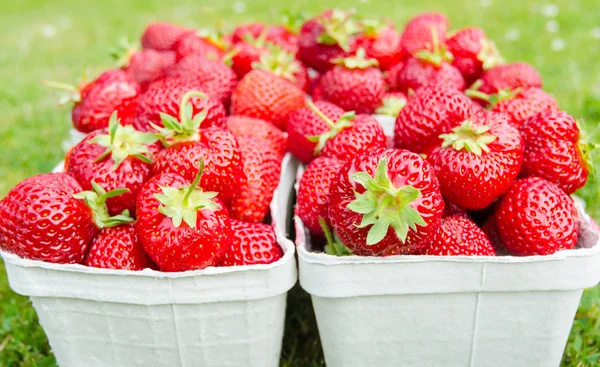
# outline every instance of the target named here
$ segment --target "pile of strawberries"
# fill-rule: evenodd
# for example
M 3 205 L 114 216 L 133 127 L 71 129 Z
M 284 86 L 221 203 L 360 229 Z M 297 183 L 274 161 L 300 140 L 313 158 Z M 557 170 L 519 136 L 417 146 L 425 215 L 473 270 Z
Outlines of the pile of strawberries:
M 436 13 L 421 14 L 411 20 L 400 34 L 391 23 L 359 18 L 352 12 L 335 9 L 324 12 L 294 28 L 292 24 L 269 26 L 259 23 L 240 25 L 228 34 L 192 30 L 165 23 L 150 23 L 141 37 L 141 50 L 123 43 L 115 53 L 119 65 L 80 87 L 51 82 L 45 84 L 67 90 L 74 105 L 71 118 L 76 129 L 88 135 L 67 154 L 63 173 L 41 174 L 19 183 L 0 203 L 0 247 L 22 257 L 58 263 L 78 263 L 111 269 L 181 271 L 221 266 L 273 263 L 283 255 L 269 222 L 269 204 L 279 180 L 283 155 L 288 151 L 308 165 L 301 180 L 296 211 L 316 239 L 327 240 L 327 253 L 386 256 L 395 254 L 488 255 L 510 253 L 520 255 L 548 254 L 577 245 L 577 211 L 569 195 L 586 183 L 588 146 L 579 142 L 580 132 L 573 118 L 559 110 L 553 98 L 542 90 L 538 71 L 524 63 L 504 63 L 482 29 L 471 27 L 449 34 L 447 17 Z M 386 136 L 376 114 L 396 117 L 394 137 Z

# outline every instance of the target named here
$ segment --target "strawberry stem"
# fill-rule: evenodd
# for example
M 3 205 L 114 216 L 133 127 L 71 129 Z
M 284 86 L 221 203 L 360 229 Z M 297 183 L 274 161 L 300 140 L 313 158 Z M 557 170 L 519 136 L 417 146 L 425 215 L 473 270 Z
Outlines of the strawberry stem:
M 199 160 L 199 168 L 194 180 L 192 184 L 189 188 L 184 197 L 183 202 L 184 206 L 188 206 L 189 200 L 189 199 L 191 195 L 198 185 L 201 179 L 202 174 L 204 169 L 204 161 L 201 157 Z
M 334 127 L 335 129 L 335 123 L 321 111 L 318 108 L 313 102 L 307 99 L 306 101 L 306 105 L 315 113 L 325 122 L 326 122 L 329 127 L 333 129 Z
M 331 231 L 325 220 L 321 217 L 319 217 L 319 222 L 325 236 L 327 244 L 325 246 L 325 253 L 336 256 L 342 256 L 351 255 L 352 251 L 340 241 L 336 234 L 331 232 Z
M 98 228 L 114 227 L 118 225 L 132 222 L 133 220 L 129 215 L 129 211 L 125 211 L 120 215 L 114 216 L 110 216 L 106 203 L 108 199 L 116 197 L 130 191 L 128 189 L 124 188 L 112 190 L 108 192 L 94 181 L 91 181 L 92 191 L 85 191 L 72 195 L 76 199 L 83 199 L 88 207 L 91 209 L 94 222 Z

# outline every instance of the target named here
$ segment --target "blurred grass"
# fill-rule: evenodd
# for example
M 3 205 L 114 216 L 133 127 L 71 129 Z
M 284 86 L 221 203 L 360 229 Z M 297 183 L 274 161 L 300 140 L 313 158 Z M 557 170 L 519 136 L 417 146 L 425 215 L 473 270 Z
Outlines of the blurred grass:
M 480 26 L 495 40 L 506 59 L 527 61 L 540 70 L 547 90 L 554 94 L 563 109 L 594 128 L 600 119 L 600 35 L 600 7 L 595 0 L 526 1 L 460 0 L 451 2 L 443 0 L 401 1 L 391 3 L 383 0 L 337 1 L 298 0 L 292 5 L 264 0 L 244 2 L 215 2 L 180 0 L 174 5 L 158 0 L 129 1 L 23 0 L 14 2 L 7 1 L 0 3 L 0 46 L 0 108 L 2 115 L 0 122 L 0 197 L 4 196 L 12 186 L 25 177 L 50 170 L 63 154 L 59 145 L 69 132 L 69 113 L 67 108 L 57 108 L 55 95 L 39 86 L 38 81 L 44 79 L 76 82 L 85 69 L 91 78 L 111 65 L 106 51 L 123 35 L 135 40 L 148 22 L 158 20 L 170 21 L 193 27 L 227 26 L 249 20 L 275 21 L 274 14 L 283 9 L 300 10 L 313 14 L 332 6 L 353 7 L 366 16 L 387 16 L 401 27 L 407 19 L 421 11 L 442 11 L 448 15 L 454 28 L 470 25 Z M 53 366 L 53 358 L 43 332 L 27 299 L 16 295 L 8 288 L 3 267 L 0 272 L 0 366 Z M 323 362 L 309 297 L 297 287 L 290 293 L 282 366 L 322 366 Z M 600 287 L 585 292 L 565 353 L 563 366 L 600 366 Z M 589 210 L 596 218 L 600 218 L 598 202 L 600 186 L 595 180 L 579 193 L 588 201 Z

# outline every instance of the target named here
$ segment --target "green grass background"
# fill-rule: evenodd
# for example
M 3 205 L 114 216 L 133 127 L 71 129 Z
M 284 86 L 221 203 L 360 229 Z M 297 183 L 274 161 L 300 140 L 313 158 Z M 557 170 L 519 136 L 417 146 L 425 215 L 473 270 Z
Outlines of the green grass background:
M 521 0 L 466 0 L 448 1 L 442 0 L 398 1 L 372 0 L 331 2 L 312 0 L 294 1 L 293 5 L 265 0 L 243 2 L 184 0 L 174 2 L 151 0 L 129 1 L 116 0 L 94 1 L 60 0 L 52 1 L 23 0 L 0 2 L 0 199 L 17 182 L 29 176 L 50 170 L 63 156 L 60 143 L 69 133 L 69 110 L 56 105 L 56 95 L 39 86 L 39 80 L 76 81 L 85 69 L 91 77 L 112 65 L 107 51 L 124 34 L 135 40 L 149 21 L 165 20 L 196 27 L 229 26 L 236 23 L 253 20 L 275 21 L 275 12 L 288 9 L 306 11 L 310 15 L 332 6 L 355 7 L 360 14 L 371 16 L 386 16 L 402 27 L 407 19 L 421 11 L 433 10 L 445 12 L 450 18 L 453 28 L 474 25 L 482 27 L 497 43 L 505 59 L 528 61 L 541 71 L 546 89 L 555 95 L 562 108 L 592 127 L 600 121 L 600 7 L 596 0 L 525 1 Z M 54 358 L 28 299 L 15 294 L 9 289 L 2 264 L 0 265 L 0 366 L 55 366 Z M 286 366 L 322 366 L 323 361 L 309 298 L 297 286 L 290 294 L 282 363 Z M 563 359 L 563 366 L 600 366 L 600 287 L 585 291 Z M 588 201 L 590 213 L 599 219 L 600 211 L 596 203 L 600 188 L 594 181 L 579 193 Z

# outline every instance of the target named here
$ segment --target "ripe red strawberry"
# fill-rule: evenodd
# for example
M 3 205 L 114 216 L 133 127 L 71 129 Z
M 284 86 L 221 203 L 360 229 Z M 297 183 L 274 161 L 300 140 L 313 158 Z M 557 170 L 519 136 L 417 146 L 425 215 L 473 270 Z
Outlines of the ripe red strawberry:
M 249 40 L 263 38 L 267 41 L 282 48 L 287 51 L 295 54 L 298 49 L 298 40 L 297 36 L 293 31 L 282 25 L 268 26 L 268 27 L 261 23 L 255 22 L 257 23 L 244 24 L 237 26 L 232 34 L 232 42 L 235 44 L 246 42 Z
M 243 42 L 249 38 L 258 38 L 265 29 L 265 28 L 269 28 L 263 23 L 259 22 L 252 22 L 254 23 L 242 24 L 236 26 L 232 33 L 231 39 L 234 44 L 238 43 Z
M 442 142 L 438 136 L 449 131 L 469 118 L 473 112 L 472 102 L 460 91 L 446 88 L 428 87 L 420 90 L 414 95 L 408 98 L 407 104 L 401 111 L 396 120 L 395 129 L 395 147 L 405 149 L 419 153 L 428 153 Z
M 133 124 L 136 129 L 142 131 L 154 131 L 152 124 L 162 126 L 161 112 L 162 113 L 175 117 L 180 117 L 181 105 L 182 98 L 187 92 L 194 91 L 204 91 L 205 86 L 202 80 L 193 77 L 179 78 L 174 77 L 161 79 L 151 84 L 148 88 L 139 98 L 136 115 Z M 214 127 L 224 127 L 226 114 L 225 108 L 218 98 L 211 96 L 205 98 L 195 97 L 191 99 L 194 115 L 202 111 L 206 111 L 206 116 L 202 126 L 203 128 Z
M 426 250 L 426 255 L 445 256 L 496 256 L 495 250 L 483 231 L 472 221 L 468 219 L 456 216 L 451 217 L 443 218 L 440 225 L 429 241 L 430 243 Z
M 577 242 L 577 235 L 578 227 L 577 212 L 572 199 L 557 186 L 543 179 L 535 177 L 531 177 L 516 181 L 500 202 L 495 213 L 495 219 L 499 237 L 502 242 L 510 252 L 520 256 L 543 255 L 551 254 L 559 250 L 570 249 L 574 248 Z
M 442 145 L 433 150 L 427 158 L 434 168 L 439 181 L 442 194 L 449 201 L 469 210 L 479 210 L 488 206 L 508 190 L 519 173 L 523 159 L 524 144 L 518 131 L 504 115 L 488 112 L 478 112 L 449 133 L 440 135 L 443 140 Z
M 278 152 L 269 145 L 264 143 L 261 139 L 254 137 L 242 137 L 237 139 L 242 158 L 243 170 L 246 179 L 242 181 L 239 187 L 234 191 L 230 206 L 231 210 L 231 217 L 240 220 L 247 222 L 263 222 L 269 211 L 269 207 L 274 194 L 279 182 L 281 171 L 281 158 Z
M 86 266 L 109 269 L 134 270 L 142 270 L 147 268 L 156 269 L 156 265 L 152 261 L 145 252 L 143 246 L 138 240 L 134 224 L 131 223 L 110 228 L 104 228 L 98 233 L 94 239 L 84 262 Z
M 542 88 L 542 82 L 541 77 L 535 68 L 528 64 L 520 62 L 498 65 L 484 72 L 480 80 L 471 88 L 486 94 L 495 94 L 505 90 L 510 91 L 519 88 Z
M 410 58 L 406 61 L 402 70 L 398 73 L 397 86 L 399 90 L 405 92 L 416 91 L 425 86 L 435 86 L 463 90 L 465 89 L 465 81 L 460 71 L 446 61 L 442 61 L 438 64 L 429 60 L 418 58 Z
M 159 51 L 152 49 L 145 49 L 139 50 L 139 48 L 131 44 L 126 40 L 122 40 L 115 49 L 111 52 L 111 56 L 117 61 L 117 66 L 124 70 L 145 90 L 150 83 L 163 77 L 165 69 L 175 63 L 175 53 L 172 51 Z
M 444 204 L 434 172 L 430 165 L 417 154 L 404 150 L 380 150 L 368 155 L 358 156 L 344 164 L 330 188 L 329 205 L 329 218 L 334 229 L 341 241 L 357 255 L 382 255 L 414 253 L 424 248 L 426 241 L 435 231 L 440 222 L 442 215 Z
M 72 121 L 74 126 L 78 131 L 86 133 L 107 127 L 110 116 L 116 109 L 121 119 L 128 119 L 135 113 L 137 96 L 141 93 L 141 89 L 132 76 L 122 70 L 108 70 L 94 80 L 78 88 L 67 84 L 46 81 L 42 84 L 51 87 L 65 90 L 70 94 L 61 99 L 61 103 L 75 102 L 72 112 Z
M 350 55 L 355 52 L 357 44 L 357 36 L 360 31 L 360 25 L 356 22 L 352 13 L 336 9 L 326 11 L 304 23 L 301 28 L 298 37 L 299 46 L 298 55 L 300 60 L 309 67 L 314 69 L 320 72 L 324 72 L 333 66 L 332 60 Z
M 92 190 L 92 180 L 108 191 L 126 187 L 129 191 L 117 197 L 108 199 L 106 203 L 110 214 L 117 215 L 126 210 L 135 213 L 135 203 L 136 197 L 141 187 L 151 176 L 151 152 L 158 149 L 149 147 L 158 140 L 154 135 L 135 131 L 132 126 L 121 126 L 115 114 L 112 114 L 108 129 L 99 130 L 89 134 L 78 144 L 72 148 L 65 163 L 65 172 L 75 178 L 84 190 Z
M 275 127 L 270 123 L 263 120 L 253 118 L 244 116 L 228 116 L 226 120 L 227 129 L 234 135 L 236 139 L 251 138 L 259 139 L 277 153 L 280 158 L 282 158 L 286 151 L 286 142 L 287 138 L 283 132 Z
M 323 98 L 339 106 L 345 110 L 353 110 L 360 113 L 372 114 L 379 105 L 385 92 L 385 84 L 382 73 L 377 67 L 377 61 L 374 59 L 369 59 L 365 58 L 365 51 L 361 47 L 354 56 L 332 61 L 337 65 L 325 73 L 320 82 Z
M 466 85 L 470 85 L 481 76 L 484 70 L 490 69 L 501 63 L 502 59 L 494 43 L 488 39 L 485 33 L 481 28 L 475 27 L 467 27 L 458 31 L 447 40 L 448 51 L 453 55 L 452 65 L 460 71 L 466 81 Z
M 195 32 L 190 32 L 181 37 L 173 47 L 173 49 L 176 53 L 178 60 L 193 54 L 215 60 L 219 60 L 224 57 L 227 46 L 226 42 L 217 34 L 213 32 L 204 30 L 202 30 Z
M 452 216 L 456 216 L 468 219 L 471 219 L 469 213 L 464 209 L 453 203 L 446 200 L 445 201 L 445 205 L 443 213 L 443 218 L 452 217 Z
M 259 62 L 262 54 L 268 52 L 268 50 L 264 39 L 257 39 L 259 40 L 254 40 L 236 43 L 234 49 L 235 54 L 232 57 L 232 68 L 240 80 L 253 69 L 253 65 Z
M 424 50 L 433 51 L 434 41 L 432 34 L 435 34 L 440 45 L 445 45 L 446 41 L 446 34 L 449 27 L 449 21 L 443 14 L 437 13 L 422 13 L 411 19 L 407 24 L 401 38 L 401 45 L 403 52 L 407 55 L 416 55 L 417 52 Z
M 141 40 L 142 47 L 145 49 L 154 49 L 160 51 L 165 51 L 172 50 L 179 39 L 191 31 L 190 30 L 168 23 L 150 23 L 147 27 L 142 35 Z
M 505 94 L 501 92 L 498 98 L 498 102 L 492 104 L 492 111 L 506 114 L 514 125 L 518 127 L 524 122 L 538 113 L 542 111 L 553 110 L 557 110 L 558 106 L 554 98 L 539 88 L 531 88 L 522 90 L 518 89 Z
M 350 118 L 347 120 L 340 118 L 334 126 L 328 131 L 318 136 L 310 137 L 311 140 L 318 142 L 314 153 L 326 157 L 336 158 L 340 160 L 347 160 L 355 156 L 370 152 L 379 149 L 385 149 L 387 146 L 387 139 L 381 125 L 370 115 L 361 114 L 353 116 L 352 113 L 348 113 Z
M 98 185 L 94 185 L 95 192 L 85 192 L 74 178 L 62 173 L 51 173 L 38 175 L 27 179 L 15 186 L 0 202 L 0 245 L 3 250 L 25 258 L 56 263 L 81 263 L 95 235 L 100 228 L 113 226 L 131 221 L 123 216 L 109 217 L 105 203 L 108 198 L 118 195 L 126 190 L 117 190 L 107 193 Z
M 398 75 L 405 65 L 405 61 L 403 60 L 388 69 L 384 74 L 384 80 L 386 84 L 388 90 L 393 91 L 397 91 L 400 87 L 398 84 Z
M 164 128 L 160 129 L 161 141 L 167 147 L 156 155 L 152 169 L 154 175 L 169 173 L 174 173 L 182 176 L 189 181 L 193 180 L 198 171 L 198 162 L 201 158 L 206 165 L 202 177 L 201 187 L 207 190 L 218 192 L 221 201 L 228 203 L 245 178 L 243 173 L 241 156 L 237 141 L 231 133 L 223 129 L 217 128 L 203 128 L 203 120 L 206 115 L 206 110 L 194 115 L 189 102 L 196 94 L 196 92 L 187 92 L 182 99 L 179 120 L 162 113 Z
M 402 109 L 403 109 L 407 102 L 407 98 L 405 94 L 401 92 L 386 92 L 384 96 L 380 105 L 376 110 L 376 114 L 385 115 L 395 117 L 397 117 Z
M 323 94 L 322 87 L 319 83 L 318 85 L 314 86 L 311 92 L 311 97 L 312 101 L 316 102 L 319 101 L 323 101 L 325 100 Z
M 248 223 L 232 219 L 231 221 L 232 239 L 232 245 L 225 254 L 224 258 L 219 266 L 235 266 L 261 264 L 269 264 L 278 260 L 283 256 L 283 252 L 280 246 L 277 242 L 273 228 L 269 225 L 258 223 Z
M 232 234 L 226 208 L 217 197 L 217 193 L 205 191 L 197 186 L 201 179 L 203 165 L 201 161 L 198 174 L 192 183 L 180 175 L 172 173 L 162 174 L 154 177 L 144 185 L 137 199 L 137 212 L 136 233 L 146 252 L 162 271 L 172 272 L 203 269 L 209 266 L 217 265 L 222 259 L 232 243 Z
M 364 28 L 364 32 L 358 40 L 359 46 L 365 49 L 367 57 L 377 60 L 380 68 L 383 70 L 387 70 L 402 61 L 403 53 L 400 44 L 401 37 L 392 24 L 384 24 L 376 20 L 363 20 L 362 24 Z
M 238 80 L 236 75 L 231 68 L 226 65 L 221 61 L 211 60 L 199 54 L 192 54 L 183 58 L 178 62 L 167 69 L 164 73 L 169 77 L 178 77 L 182 78 L 189 77 L 194 77 L 204 91 L 219 99 L 225 106 L 229 106 L 231 96 Z
M 580 132 L 575 120 L 565 112 L 554 110 L 549 110 L 538 113 L 524 122 L 519 128 L 525 144 L 525 153 L 521 176 L 525 177 L 534 176 L 542 178 L 557 185 L 569 195 L 585 185 L 588 175 L 588 166 L 589 158 L 587 154 L 590 150 L 585 142 L 581 140 Z
M 319 220 L 321 217 L 329 227 L 328 213 L 329 201 L 329 190 L 331 183 L 343 166 L 343 162 L 336 159 L 324 157 L 318 157 L 308 165 L 299 182 L 297 205 L 294 213 L 301 219 L 306 227 L 315 235 L 323 235 L 323 229 Z
M 262 119 L 270 122 L 280 129 L 284 129 L 288 115 L 295 110 L 304 106 L 305 95 L 302 91 L 287 80 L 264 70 L 253 70 L 244 77 L 238 84 L 232 96 L 231 111 L 232 115 L 242 115 Z
M 289 80 L 299 88 L 306 92 L 310 91 L 311 83 L 308 72 L 305 66 L 295 58 L 294 54 L 286 51 L 281 48 L 274 46 L 269 47 L 267 52 L 262 53 L 259 60 L 252 64 L 252 68 L 266 70 L 274 74 Z

